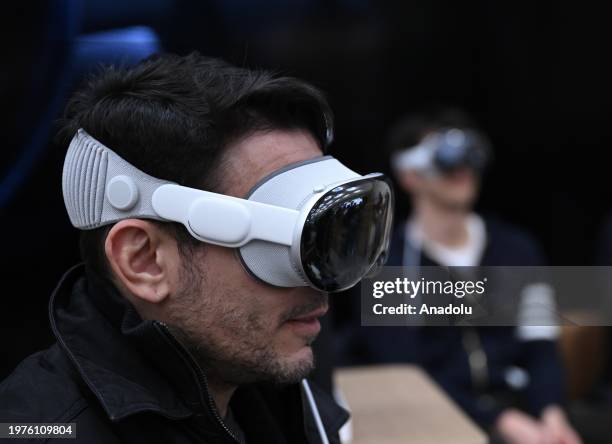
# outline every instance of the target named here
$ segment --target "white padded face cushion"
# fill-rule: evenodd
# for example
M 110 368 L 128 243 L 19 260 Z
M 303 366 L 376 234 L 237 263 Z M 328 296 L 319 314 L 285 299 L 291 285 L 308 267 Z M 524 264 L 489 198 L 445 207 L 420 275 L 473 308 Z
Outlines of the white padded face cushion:
M 308 161 L 293 164 L 276 172 L 260 181 L 249 193 L 249 200 L 300 210 L 305 203 L 332 184 L 362 177 L 342 164 L 331 156 L 325 156 Z M 258 278 L 275 286 L 286 287 L 307 286 L 308 283 L 303 275 L 299 258 L 293 257 L 291 247 L 258 241 L 252 241 L 239 249 L 239 254 L 246 268 Z

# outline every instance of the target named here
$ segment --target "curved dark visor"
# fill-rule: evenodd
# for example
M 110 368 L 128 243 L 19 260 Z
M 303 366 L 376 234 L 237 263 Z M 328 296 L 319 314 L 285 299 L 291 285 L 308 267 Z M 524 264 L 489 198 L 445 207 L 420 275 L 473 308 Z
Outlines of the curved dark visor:
M 341 184 L 326 193 L 315 204 L 306 218 L 301 238 L 301 259 L 304 270 L 310 282 L 320 290 L 329 292 L 340 291 L 350 288 L 386 261 L 392 220 L 393 202 L 393 193 L 383 174 Z

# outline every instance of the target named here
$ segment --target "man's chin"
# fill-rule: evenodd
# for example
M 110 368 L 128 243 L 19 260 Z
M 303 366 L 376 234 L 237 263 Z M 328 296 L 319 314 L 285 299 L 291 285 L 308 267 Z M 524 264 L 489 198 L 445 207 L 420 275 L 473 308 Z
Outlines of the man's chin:
M 276 382 L 280 384 L 290 384 L 298 382 L 309 375 L 314 368 L 314 357 L 312 349 L 310 345 L 306 345 L 288 356 L 281 359 L 282 374 L 276 374 Z
M 474 199 L 461 196 L 450 196 L 436 193 L 432 193 L 430 196 L 437 204 L 442 207 L 449 211 L 453 211 L 462 212 L 469 211 L 472 207 L 474 203 Z
M 290 362 L 299 363 L 306 363 L 312 366 L 314 365 L 314 356 L 312 348 L 308 343 L 294 353 L 290 358 L 288 358 Z

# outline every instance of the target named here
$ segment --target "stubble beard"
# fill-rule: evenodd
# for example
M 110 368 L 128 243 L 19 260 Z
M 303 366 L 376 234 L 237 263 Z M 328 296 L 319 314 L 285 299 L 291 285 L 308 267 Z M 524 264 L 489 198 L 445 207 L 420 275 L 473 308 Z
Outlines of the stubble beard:
M 176 295 L 176 305 L 173 309 L 173 318 L 168 324 L 170 331 L 190 352 L 209 378 L 231 385 L 240 385 L 256 382 L 268 382 L 280 385 L 292 384 L 306 377 L 314 368 L 314 358 L 311 347 L 308 355 L 299 359 L 282 358 L 269 341 L 270 331 L 264 323 L 265 318 L 263 310 L 253 310 L 248 313 L 241 311 L 241 305 L 233 306 L 226 301 L 240 301 L 236 294 L 218 294 L 219 289 L 209 288 L 206 277 L 190 260 L 184 260 L 180 278 L 183 285 Z M 307 338 L 308 347 L 315 337 Z

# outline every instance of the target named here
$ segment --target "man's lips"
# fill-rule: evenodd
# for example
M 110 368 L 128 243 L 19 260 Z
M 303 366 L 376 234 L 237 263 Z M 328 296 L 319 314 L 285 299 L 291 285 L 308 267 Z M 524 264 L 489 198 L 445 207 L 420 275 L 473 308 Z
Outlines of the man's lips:
M 328 306 L 327 305 L 300 316 L 291 318 L 284 323 L 289 326 L 293 331 L 300 335 L 309 336 L 316 336 L 319 332 L 321 328 L 318 318 L 324 316 L 328 310 Z
M 303 315 L 289 319 L 289 321 L 307 321 L 318 318 L 323 316 L 327 313 L 328 309 L 328 305 L 325 305 L 304 315 Z

